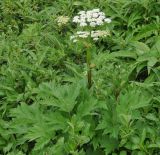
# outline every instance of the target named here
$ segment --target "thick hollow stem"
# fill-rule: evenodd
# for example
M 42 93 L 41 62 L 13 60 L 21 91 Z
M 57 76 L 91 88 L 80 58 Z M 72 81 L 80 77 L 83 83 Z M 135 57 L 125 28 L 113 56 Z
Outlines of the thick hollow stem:
M 88 89 L 90 89 L 92 85 L 92 75 L 90 66 L 91 62 L 91 53 L 89 49 L 87 49 L 87 53 L 86 57 L 87 61 L 87 71 L 88 85 Z

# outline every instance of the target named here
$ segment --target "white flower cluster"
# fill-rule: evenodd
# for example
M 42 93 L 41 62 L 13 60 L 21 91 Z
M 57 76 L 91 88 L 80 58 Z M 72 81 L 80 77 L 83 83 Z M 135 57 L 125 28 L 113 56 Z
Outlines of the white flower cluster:
M 106 23 L 111 23 L 111 19 L 110 18 L 106 18 L 105 13 L 100 11 L 100 9 L 92 9 L 94 10 L 84 11 L 80 11 L 77 16 L 76 15 L 73 19 L 73 22 L 76 23 L 80 24 L 80 26 L 85 27 L 85 26 L 94 27 L 105 24 Z M 91 38 L 95 41 L 99 40 L 100 38 L 105 37 L 109 35 L 110 35 L 109 31 L 103 30 L 91 30 L 89 31 L 77 31 L 75 35 L 71 36 L 70 38 L 73 42 L 77 42 L 80 38 Z
M 69 19 L 69 17 L 67 16 L 60 16 L 57 18 L 57 22 L 59 26 L 66 25 L 68 23 Z
M 105 23 L 111 23 L 111 19 L 110 18 L 106 18 L 105 13 L 100 11 L 100 9 L 92 9 L 94 10 L 84 11 L 80 11 L 77 16 L 74 17 L 73 20 L 74 23 L 79 23 L 81 27 L 88 26 L 95 27 L 101 25 L 103 25 Z
M 110 35 L 109 31 L 106 31 L 102 30 L 104 31 L 98 30 L 96 31 L 90 31 L 92 32 L 86 31 L 77 31 L 75 35 L 71 36 L 70 39 L 74 41 L 72 42 L 77 42 L 78 40 L 78 38 L 86 38 L 90 37 L 95 41 L 99 40 L 100 38 L 105 37 L 108 35 Z
M 78 38 L 87 38 L 90 34 L 90 32 L 88 31 L 77 31 L 76 34 L 71 36 L 70 39 L 71 40 L 73 40 L 73 42 L 77 42 L 78 40 Z
M 91 31 L 91 37 L 92 37 L 94 41 L 96 41 L 100 38 L 105 37 L 109 35 L 110 35 L 109 31 L 99 30 L 95 31 Z

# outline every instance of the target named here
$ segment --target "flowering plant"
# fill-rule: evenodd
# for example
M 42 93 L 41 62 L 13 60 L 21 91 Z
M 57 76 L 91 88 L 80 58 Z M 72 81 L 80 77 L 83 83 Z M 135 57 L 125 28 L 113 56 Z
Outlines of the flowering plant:
M 68 23 L 69 19 L 69 17 L 67 16 L 59 16 L 57 19 L 58 26 L 66 25 Z
M 82 28 L 82 31 L 78 31 L 73 35 L 70 38 L 75 44 L 77 41 L 84 40 L 88 39 L 92 41 L 98 41 L 99 39 L 107 36 L 110 35 L 109 31 L 107 30 L 98 30 L 95 28 L 103 25 L 107 23 L 111 23 L 111 19 L 106 17 L 104 12 L 101 12 L 100 9 L 92 9 L 94 10 L 85 11 L 81 11 L 77 14 L 79 15 L 74 16 L 73 21 L 73 23 L 75 23 Z M 92 84 L 91 75 L 91 52 L 89 46 L 87 46 L 87 51 L 86 56 L 87 60 L 88 72 L 87 70 L 88 76 L 88 88 L 90 88 Z

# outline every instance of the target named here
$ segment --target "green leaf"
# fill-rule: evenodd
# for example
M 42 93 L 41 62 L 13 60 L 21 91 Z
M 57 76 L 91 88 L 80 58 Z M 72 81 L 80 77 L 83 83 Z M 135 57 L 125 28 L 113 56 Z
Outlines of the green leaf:
M 153 57 L 150 57 L 150 58 L 147 63 L 148 74 L 150 74 L 150 72 L 153 66 L 158 62 L 157 58 Z
M 150 49 L 145 43 L 137 41 L 134 41 L 130 44 L 132 44 L 132 47 L 133 45 L 136 51 L 137 55 L 141 55 L 145 53 L 150 51 Z
M 77 102 L 76 100 L 79 94 L 80 88 L 80 84 L 65 85 L 61 86 L 56 85 L 53 81 L 52 83 L 44 83 L 39 86 L 39 89 L 36 89 L 35 92 L 37 92 L 38 96 L 38 97 L 41 101 L 39 102 L 44 105 L 56 107 L 60 107 L 59 108 L 61 111 L 70 112 L 72 111 Z
M 114 52 L 110 54 L 111 56 L 116 57 L 123 57 L 121 58 L 125 57 L 124 58 L 126 57 L 136 59 L 137 58 L 137 54 L 136 56 L 135 52 L 125 51 L 117 51 L 119 52 Z
M 143 26 L 139 28 L 139 32 L 135 37 L 134 39 L 136 40 L 140 40 L 147 37 L 151 36 L 155 31 L 158 31 L 159 27 L 159 25 L 154 23 L 150 23 L 152 24 L 144 25 Z
M 127 152 L 126 151 L 122 151 L 121 150 L 120 155 L 127 155 Z
M 87 115 L 93 115 L 94 114 L 94 110 L 95 110 L 98 104 L 97 100 L 94 98 L 90 97 L 89 99 L 84 102 L 81 102 L 77 109 L 77 113 L 79 117 L 83 117 Z
M 160 54 L 160 37 L 158 36 L 155 41 L 155 43 L 152 47 L 151 50 L 156 51 Z
M 116 108 L 118 114 L 121 118 L 124 114 L 128 115 L 130 114 L 133 118 L 132 112 L 134 111 L 135 114 L 135 110 L 149 106 L 151 106 L 151 99 L 152 99 L 147 92 L 144 91 L 143 94 L 140 89 L 132 88 L 130 88 L 130 91 L 126 91 L 125 93 L 120 94 L 119 98 L 119 102 Z
M 79 1 L 75 1 L 73 4 L 73 5 L 78 6 L 83 6 L 85 4 L 83 2 Z

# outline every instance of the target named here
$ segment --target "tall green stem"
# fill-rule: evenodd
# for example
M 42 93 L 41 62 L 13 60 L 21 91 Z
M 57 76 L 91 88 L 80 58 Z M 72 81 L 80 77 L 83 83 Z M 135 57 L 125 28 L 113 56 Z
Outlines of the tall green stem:
M 92 75 L 90 66 L 91 62 L 91 54 L 90 49 L 87 49 L 86 57 L 87 61 L 87 71 L 88 85 L 88 89 L 90 89 L 92 85 Z

